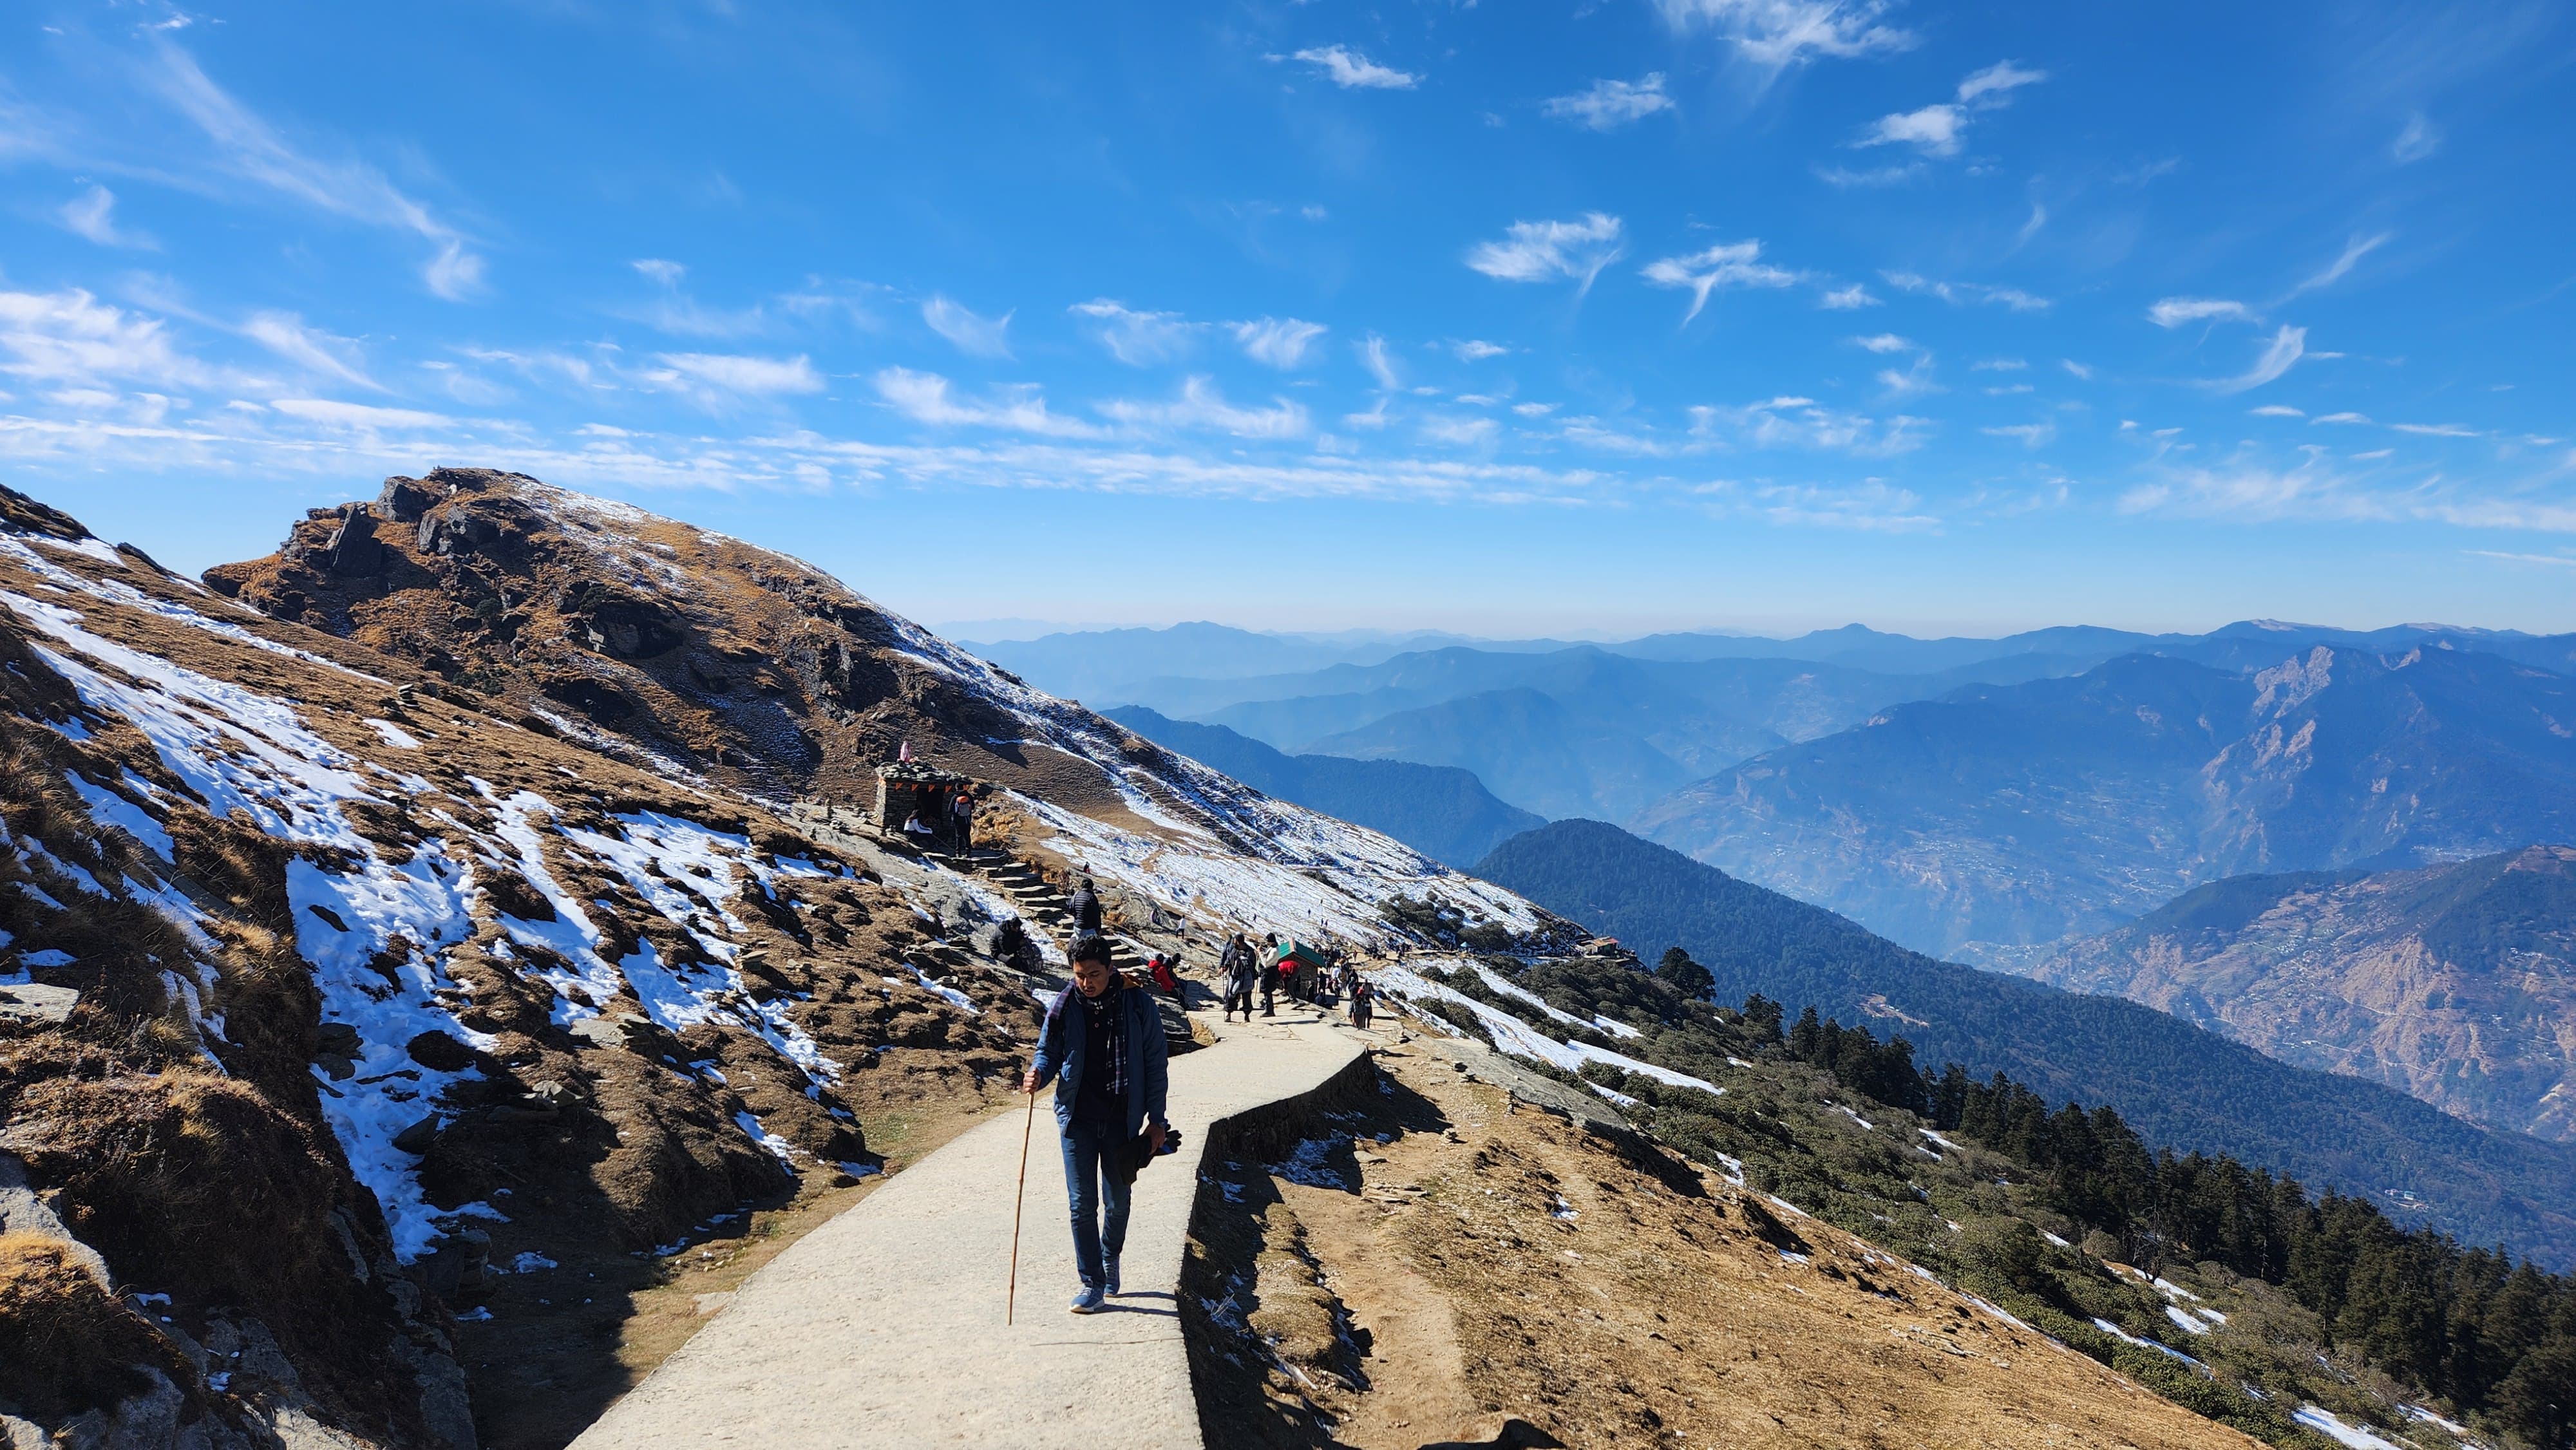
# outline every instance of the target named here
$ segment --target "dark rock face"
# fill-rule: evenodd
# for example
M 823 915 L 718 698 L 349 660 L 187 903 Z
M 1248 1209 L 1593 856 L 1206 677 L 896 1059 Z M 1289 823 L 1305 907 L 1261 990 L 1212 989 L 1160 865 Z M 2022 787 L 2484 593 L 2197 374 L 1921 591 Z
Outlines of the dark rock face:
M 647 600 L 612 598 L 590 605 L 582 618 L 583 632 L 593 647 L 622 659 L 647 658 L 664 654 L 686 642 L 688 637 L 683 626 L 670 612 Z
M 414 523 L 438 502 L 438 496 L 417 480 L 397 476 L 386 480 L 377 501 L 377 511 L 398 523 Z
M 319 560 L 323 568 L 334 574 L 359 575 L 377 573 L 385 563 L 385 552 L 376 535 L 376 519 L 363 504 L 349 504 L 341 510 L 341 523 L 321 552 Z

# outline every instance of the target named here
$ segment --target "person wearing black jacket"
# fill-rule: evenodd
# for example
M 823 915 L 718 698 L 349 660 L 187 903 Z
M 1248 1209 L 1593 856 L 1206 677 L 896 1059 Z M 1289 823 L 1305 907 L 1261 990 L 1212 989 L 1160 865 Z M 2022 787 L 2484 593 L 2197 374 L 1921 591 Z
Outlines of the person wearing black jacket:
M 1168 1049 L 1153 997 L 1111 969 L 1106 939 L 1089 934 L 1077 940 L 1071 954 L 1075 981 L 1050 1002 L 1040 1029 L 1038 1049 L 1020 1089 L 1032 1095 L 1053 1080 L 1076 1261 L 1083 1288 L 1070 1307 L 1075 1314 L 1097 1313 L 1120 1288 L 1119 1258 L 1127 1230 L 1130 1186 L 1138 1168 L 1173 1141 L 1166 1115 Z
M 1253 991 L 1259 974 L 1257 958 L 1243 935 L 1237 931 L 1227 942 L 1220 960 L 1220 973 L 1224 987 L 1222 1020 L 1230 1020 L 1233 1012 L 1239 1009 L 1247 1022 L 1251 1020 Z
M 1077 888 L 1067 900 L 1067 909 L 1074 916 L 1077 933 L 1098 934 L 1103 930 L 1103 909 L 1092 878 L 1086 874 L 1081 879 Z

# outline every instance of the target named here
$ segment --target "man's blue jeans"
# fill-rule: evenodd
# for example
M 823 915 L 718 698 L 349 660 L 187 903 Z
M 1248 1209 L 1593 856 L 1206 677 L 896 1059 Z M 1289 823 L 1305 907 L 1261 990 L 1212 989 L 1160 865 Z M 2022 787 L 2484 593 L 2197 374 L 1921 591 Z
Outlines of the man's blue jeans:
M 1129 1185 L 1119 1183 L 1103 1161 L 1122 1136 L 1115 1124 L 1096 1124 L 1077 1119 L 1063 1130 L 1062 1151 L 1079 1277 L 1087 1288 L 1105 1285 L 1104 1253 L 1114 1258 L 1122 1252 L 1129 1214 Z

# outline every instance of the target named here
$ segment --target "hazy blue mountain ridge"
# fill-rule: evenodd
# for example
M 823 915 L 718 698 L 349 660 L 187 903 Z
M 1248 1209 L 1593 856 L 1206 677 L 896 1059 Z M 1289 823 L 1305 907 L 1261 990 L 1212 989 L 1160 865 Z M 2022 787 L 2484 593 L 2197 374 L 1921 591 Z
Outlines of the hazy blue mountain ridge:
M 1956 1059 L 1980 1077 L 2002 1070 L 2054 1099 L 2111 1104 L 2153 1143 L 2231 1152 L 2245 1161 L 2367 1196 L 2401 1216 L 2411 1194 L 2438 1225 L 2469 1243 L 2502 1242 L 2557 1266 L 2576 1261 L 2576 1151 L 2524 1135 L 2489 1132 L 2376 1083 L 2291 1066 L 2177 1018 L 2118 998 L 2080 995 L 1910 952 L 1833 913 L 1736 878 L 1598 821 L 1558 821 L 1505 842 L 1474 871 L 1653 960 L 1667 945 L 1683 946 L 1715 976 L 1717 1000 L 1732 1004 L 1757 991 L 1784 1003 L 1792 1015 L 1805 1007 L 1915 1043 L 1918 1062 L 1933 1066 Z
M 2115 926 L 2202 882 L 2249 872 L 2411 865 L 2576 838 L 2576 680 L 2488 654 L 2426 647 L 2395 656 L 2317 646 L 2300 658 L 2249 675 L 2151 654 L 2125 656 L 2076 677 L 1970 688 L 1884 710 L 1858 727 L 1755 757 L 1677 793 L 1636 818 L 1638 832 L 1752 880 L 1843 912 L 1876 931 L 1925 950 L 1998 961 L 2027 946 Z
M 1315 755 L 1292 756 L 1220 726 L 1172 720 L 1146 708 L 1130 706 L 1103 710 L 1101 714 L 1159 745 L 1199 761 L 1265 793 L 1377 830 L 1462 870 L 1502 840 L 1543 823 L 1543 818 L 1496 799 L 1470 771 L 1403 761 L 1357 760 Z

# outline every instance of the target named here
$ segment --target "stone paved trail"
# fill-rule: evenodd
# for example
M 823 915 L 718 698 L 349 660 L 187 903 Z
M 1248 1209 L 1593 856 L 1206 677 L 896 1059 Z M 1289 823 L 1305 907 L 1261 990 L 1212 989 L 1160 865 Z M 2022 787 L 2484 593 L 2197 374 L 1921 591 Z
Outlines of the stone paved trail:
M 1362 1052 L 1359 1036 L 1325 1024 L 1311 1008 L 1217 1029 L 1218 1045 L 1173 1059 L 1168 1115 L 1186 1136 L 1183 1149 L 1139 1176 L 1123 1264 L 1126 1292 L 1108 1313 L 1074 1317 L 1065 1307 L 1077 1290 L 1056 1132 L 1043 1092 L 1030 1152 L 1016 1325 L 1004 1327 L 1005 1288 L 1024 1113 L 1016 1111 L 969 1131 L 792 1247 L 746 1282 L 726 1309 L 574 1443 L 583 1450 L 680 1445 L 1117 1447 L 1128 1450 L 1202 1446 L 1175 1296 L 1198 1165 L 1212 1121 L 1318 1088 Z

